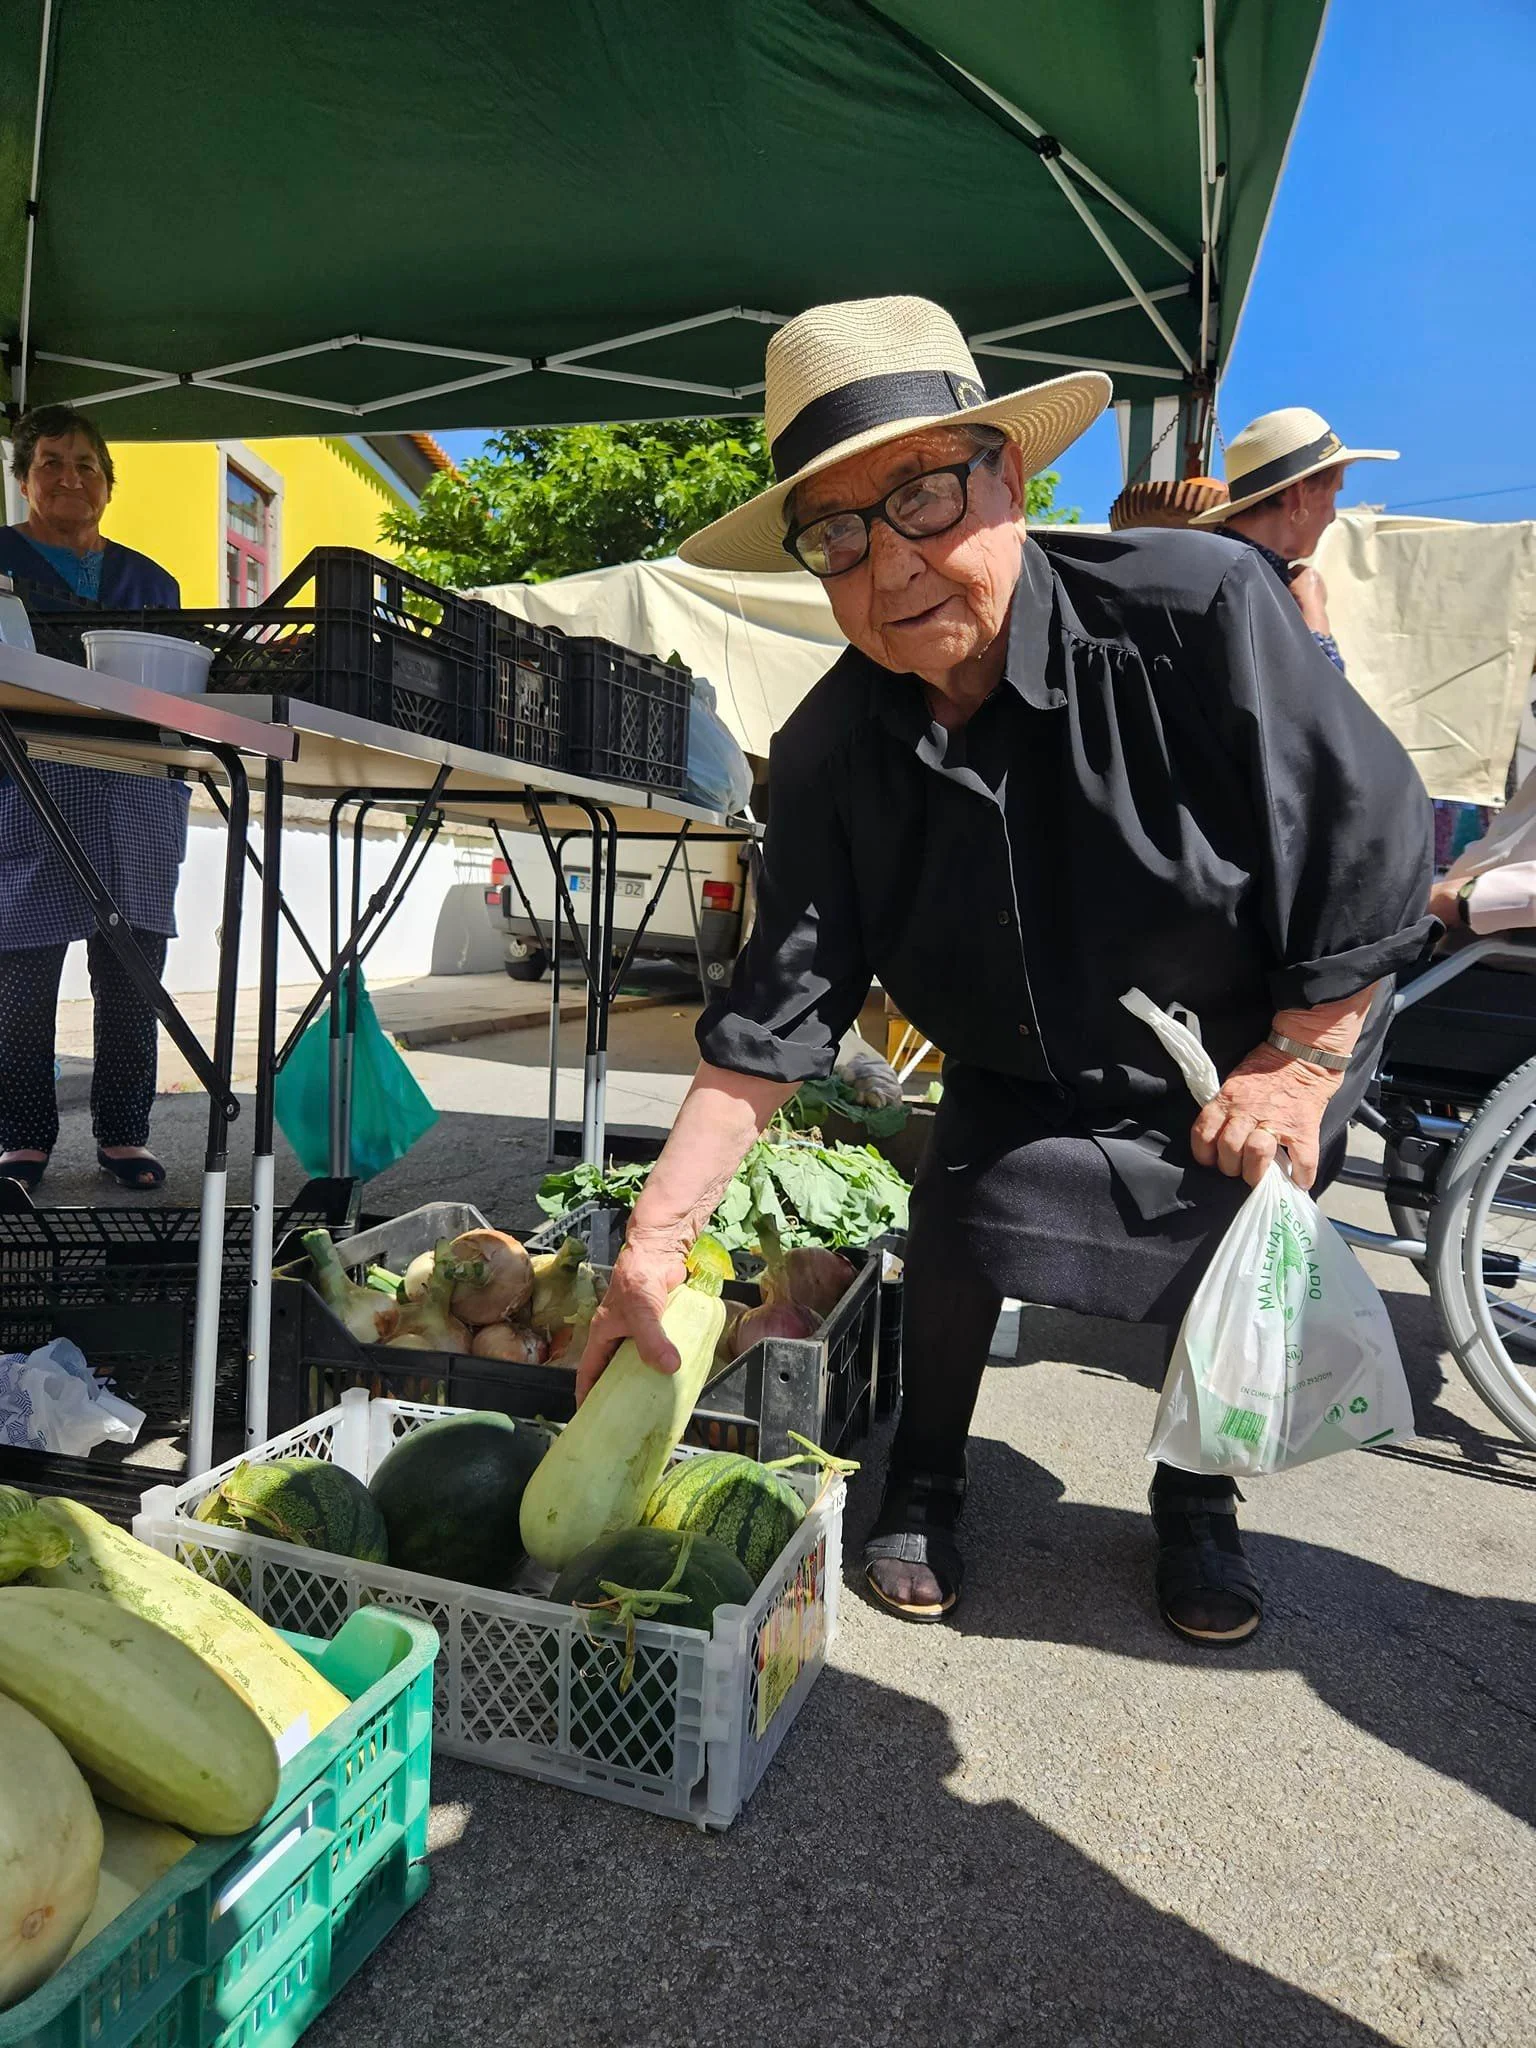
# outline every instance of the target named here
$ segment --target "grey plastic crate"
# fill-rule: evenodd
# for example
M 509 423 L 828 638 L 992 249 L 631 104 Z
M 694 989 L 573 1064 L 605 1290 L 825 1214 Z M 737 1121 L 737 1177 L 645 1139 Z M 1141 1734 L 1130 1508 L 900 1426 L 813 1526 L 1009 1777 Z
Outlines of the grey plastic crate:
M 815 1337 L 807 1339 L 768 1338 L 753 1347 L 705 1392 L 686 1441 L 707 1448 L 739 1450 L 766 1460 L 793 1454 L 792 1431 L 839 1454 L 868 1433 L 875 1416 L 876 1382 L 881 1349 L 882 1255 L 878 1248 L 844 1250 L 858 1269 L 854 1282 Z M 527 1240 L 532 1249 L 555 1249 L 568 1235 L 582 1239 L 595 1265 L 610 1265 L 622 1244 L 628 1212 L 593 1201 L 550 1221 Z M 746 1269 L 756 1263 L 737 1254 L 740 1279 L 726 1290 L 742 1300 L 756 1301 L 758 1292 L 747 1282 Z

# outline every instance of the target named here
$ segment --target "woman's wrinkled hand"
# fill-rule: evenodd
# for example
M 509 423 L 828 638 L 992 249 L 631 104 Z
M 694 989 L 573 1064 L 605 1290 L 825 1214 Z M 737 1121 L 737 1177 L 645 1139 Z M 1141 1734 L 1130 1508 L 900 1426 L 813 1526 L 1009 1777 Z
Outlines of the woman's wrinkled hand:
M 617 1258 L 605 1297 L 592 1320 L 576 1375 L 576 1400 L 580 1406 L 622 1342 L 632 1337 L 644 1361 L 665 1374 L 677 1371 L 681 1362 L 677 1350 L 667 1336 L 660 1320 L 670 1295 L 687 1280 L 687 1269 L 682 1253 L 673 1245 L 643 1242 L 627 1242 Z
M 1319 1167 L 1320 1127 L 1323 1114 L 1342 1077 L 1292 1058 L 1267 1045 L 1254 1050 L 1229 1073 L 1219 1094 L 1201 1110 L 1192 1127 L 1191 1144 L 1195 1161 L 1256 1186 L 1283 1146 L 1291 1161 L 1294 1181 L 1304 1189 L 1313 1186 Z

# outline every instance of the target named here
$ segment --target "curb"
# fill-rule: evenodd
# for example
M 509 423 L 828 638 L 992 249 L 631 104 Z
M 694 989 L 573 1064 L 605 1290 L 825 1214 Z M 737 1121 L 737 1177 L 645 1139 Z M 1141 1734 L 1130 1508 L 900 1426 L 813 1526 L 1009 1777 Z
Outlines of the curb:
M 523 1029 L 548 1027 L 548 1009 L 542 1012 L 520 1012 L 395 1029 L 382 1019 L 386 1033 L 404 1050 L 415 1050 Z M 620 995 L 611 1004 L 611 1014 L 658 1007 L 674 998 L 648 995 Z M 585 997 L 562 1000 L 560 1015 L 562 1023 L 585 1015 Z

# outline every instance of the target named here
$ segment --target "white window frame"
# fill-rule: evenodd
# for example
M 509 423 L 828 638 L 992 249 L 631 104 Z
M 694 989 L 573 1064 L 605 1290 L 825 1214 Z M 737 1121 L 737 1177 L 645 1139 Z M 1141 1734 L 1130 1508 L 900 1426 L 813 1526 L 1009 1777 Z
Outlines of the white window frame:
M 217 442 L 218 466 L 217 493 L 218 520 L 216 542 L 216 588 L 220 595 L 219 609 L 227 608 L 228 596 L 225 556 L 225 539 L 228 520 L 228 470 L 233 467 L 268 494 L 268 557 L 272 568 L 274 584 L 281 579 L 283 558 L 282 541 L 283 475 L 241 441 Z

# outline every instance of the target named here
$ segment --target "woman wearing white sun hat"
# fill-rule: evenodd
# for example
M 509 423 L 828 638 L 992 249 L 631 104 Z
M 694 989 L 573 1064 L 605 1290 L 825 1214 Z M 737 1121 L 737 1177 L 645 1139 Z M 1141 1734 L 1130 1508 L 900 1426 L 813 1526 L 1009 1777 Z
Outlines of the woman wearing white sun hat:
M 1189 520 L 1194 527 L 1218 528 L 1255 549 L 1285 585 L 1325 653 L 1342 674 L 1345 666 L 1329 624 L 1324 583 L 1309 561 L 1333 519 L 1346 465 L 1361 461 L 1395 461 L 1397 450 L 1348 448 L 1319 413 L 1306 407 L 1290 407 L 1259 416 L 1234 438 L 1226 451 L 1228 501 L 1211 506 Z
M 1085 372 L 989 400 L 954 320 L 928 300 L 895 298 L 811 308 L 768 343 L 764 420 L 778 482 L 683 545 L 685 560 L 734 569 L 806 568 L 821 578 L 849 647 L 774 738 L 758 919 L 731 986 L 700 1020 L 701 1068 L 639 1203 L 579 1372 L 584 1393 L 624 1335 L 664 1371 L 677 1363 L 658 1318 L 682 1261 L 750 1143 L 802 1079 L 827 1074 L 873 976 L 949 1058 L 933 1144 L 914 1193 L 906 1272 L 903 1407 L 881 1510 L 864 1555 L 870 1593 L 907 1619 L 937 1619 L 956 1603 L 968 1428 L 1002 1295 L 1171 1326 L 1246 1190 L 1285 1143 L 1304 1184 L 1325 1175 L 1369 1067 L 1374 988 L 1419 955 L 1427 938 L 1428 812 L 1417 777 L 1395 741 L 1329 668 L 1271 575 L 1247 548 L 1186 532 L 1024 534 L 1025 484 L 1093 421 L 1110 397 L 1106 378 Z M 1152 1486 L 1159 1610 L 1195 1642 L 1238 1641 L 1258 1627 L 1262 1600 L 1237 1535 L 1232 1484 L 1158 1468 Z M 1191 1127 L 1180 1075 L 1117 998 L 1132 984 L 1197 1011 L 1226 1086 Z

